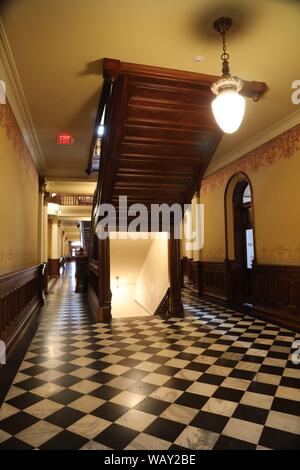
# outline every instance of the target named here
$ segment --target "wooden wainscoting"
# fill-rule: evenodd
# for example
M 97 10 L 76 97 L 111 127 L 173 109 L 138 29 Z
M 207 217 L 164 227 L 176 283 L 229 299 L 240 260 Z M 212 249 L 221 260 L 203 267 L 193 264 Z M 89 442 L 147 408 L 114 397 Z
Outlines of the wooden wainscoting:
M 65 265 L 67 260 L 67 257 L 61 257 L 57 259 L 53 259 L 49 258 L 48 261 L 48 273 L 49 277 L 55 277 L 55 278 L 60 276 L 61 271 L 65 269 Z M 75 258 L 72 259 L 75 260 Z
M 219 262 L 200 262 L 198 265 L 198 276 L 199 294 L 208 298 L 212 301 L 221 302 L 227 302 L 227 267 L 225 263 Z
M 183 283 L 184 281 L 184 277 L 186 277 L 188 281 L 189 284 L 193 284 L 194 285 L 198 283 L 198 261 L 195 261 L 191 258 L 184 257 L 182 260 L 182 269 Z
M 53 259 L 49 258 L 48 261 L 48 273 L 49 277 L 59 277 L 60 275 L 60 259 Z
M 5 342 L 7 353 L 11 350 L 26 328 L 29 321 L 37 311 L 39 307 L 43 304 L 43 292 L 44 282 L 43 278 L 45 274 L 45 265 L 43 264 L 27 268 L 11 273 L 0 276 L 0 339 Z
M 89 256 L 86 255 L 82 256 L 77 256 L 75 257 L 76 269 L 76 273 L 75 275 L 76 279 L 76 287 L 75 292 L 78 293 L 84 293 L 88 291 L 88 257 Z
M 253 269 L 253 297 L 254 311 L 257 311 L 263 317 L 272 322 L 276 322 L 288 328 L 300 331 L 300 266 L 255 265 Z

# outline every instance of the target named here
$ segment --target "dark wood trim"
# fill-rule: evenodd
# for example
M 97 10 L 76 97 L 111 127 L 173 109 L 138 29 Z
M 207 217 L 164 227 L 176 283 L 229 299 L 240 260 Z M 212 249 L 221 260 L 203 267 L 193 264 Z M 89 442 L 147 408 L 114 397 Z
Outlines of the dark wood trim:
M 48 261 L 48 271 L 49 277 L 59 277 L 60 275 L 60 259 L 53 259 L 49 258 Z
M 199 294 L 208 298 L 212 301 L 227 301 L 227 268 L 225 263 L 219 262 L 201 262 L 198 267 L 199 289 Z
M 128 74 L 133 73 L 136 75 L 145 75 L 162 77 L 170 79 L 181 80 L 197 83 L 209 82 L 210 85 L 221 77 L 217 76 L 209 75 L 192 72 L 145 65 L 122 62 L 120 60 L 105 58 L 103 61 L 103 73 L 104 77 L 114 80 L 118 78 L 120 74 Z M 257 100 L 268 90 L 268 86 L 264 82 L 248 81 L 244 81 L 241 93 L 244 96 L 252 98 Z
M 169 275 L 170 286 L 169 307 L 169 311 L 170 315 L 175 316 L 183 316 L 183 308 L 181 296 L 181 271 L 180 248 L 180 239 L 176 239 L 174 236 L 174 227 L 171 228 L 168 244 L 168 253 Z
M 60 257 L 62 258 L 54 259 L 49 258 L 48 261 L 48 276 L 51 277 L 60 277 L 60 272 L 65 269 L 65 264 L 67 260 L 67 257 Z
M 112 295 L 110 287 L 110 241 L 108 237 L 104 239 L 98 239 L 99 260 L 98 281 L 98 300 L 97 317 L 100 322 L 106 321 L 110 321 L 112 317 L 111 312 L 111 301 Z
M 225 189 L 224 196 L 224 202 L 225 224 L 225 259 L 229 261 L 228 246 L 228 224 L 227 201 L 227 196 L 228 190 L 231 184 L 233 179 L 239 176 L 243 179 L 249 184 L 251 193 L 252 209 L 252 218 L 253 230 L 254 252 L 254 264 L 256 261 L 256 242 L 255 219 L 255 211 L 254 207 L 255 203 L 255 196 L 253 191 L 253 187 L 251 181 L 246 173 L 242 172 L 237 172 L 232 175 L 228 181 Z M 231 201 L 232 205 L 233 210 L 233 201 Z
M 241 276 L 239 268 L 236 266 L 234 261 L 229 261 L 225 262 L 200 262 L 198 276 L 199 284 L 199 296 L 215 303 L 224 305 L 237 311 L 250 315 L 295 331 L 300 331 L 300 266 L 265 265 L 261 264 L 254 264 L 252 271 L 253 307 L 245 309 L 241 302 L 241 285 L 240 280 Z
M 154 313 L 154 315 L 158 315 L 162 316 L 168 313 L 169 307 L 170 288 L 168 288 L 161 301 L 156 309 Z
M 93 134 L 91 142 L 90 149 L 87 166 L 85 171 L 89 176 L 92 172 L 93 161 L 95 145 L 98 137 L 98 128 L 100 124 L 102 116 L 110 94 L 111 88 L 111 80 L 104 78 L 99 104 L 97 111 L 95 125 Z
M 91 315 L 93 324 L 94 323 L 96 323 L 100 320 L 98 320 L 97 312 L 99 304 L 98 297 L 95 292 L 96 291 L 92 288 L 91 284 L 89 284 L 88 289 L 88 302 Z
M 269 321 L 277 323 L 294 330 L 300 331 L 300 266 L 262 265 L 254 265 L 253 270 L 253 298 L 254 310 Z
M 11 273 L 4 275 L 0 277 L 0 338 L 6 343 L 6 349 L 8 353 L 14 346 L 22 334 L 31 318 L 37 311 L 44 302 L 43 295 L 43 284 L 44 264 L 30 267 Z
M 111 84 L 106 104 L 104 125 L 105 133 L 101 142 L 100 167 L 92 214 L 92 230 L 90 259 L 98 258 L 98 275 L 90 269 L 90 285 L 99 300 L 98 320 L 110 319 L 109 257 L 104 243 L 98 241 L 94 235 L 96 226 L 100 219 L 99 205 L 112 202 L 117 210 L 119 197 L 126 195 L 128 204 L 143 203 L 148 207 L 152 204 L 188 204 L 199 187 L 200 182 L 222 137 L 222 133 L 211 112 L 211 100 L 213 96 L 209 86 L 218 78 L 214 76 L 136 64 L 131 64 L 111 59 L 103 59 L 103 75 L 105 82 Z M 171 236 L 169 243 L 170 311 L 172 315 L 182 315 L 181 288 L 182 282 L 180 256 L 180 243 Z M 267 88 L 265 84 L 245 81 L 244 92 L 256 97 L 265 92 Z M 190 281 L 197 284 L 198 268 L 190 259 Z M 101 110 L 99 105 L 95 128 L 97 130 Z
M 48 263 L 43 263 L 44 267 L 43 268 L 43 291 L 46 296 L 48 293 L 48 282 L 49 272 Z
M 89 256 L 86 255 L 82 256 L 76 256 L 75 258 L 76 272 L 75 271 L 76 285 L 75 292 L 78 293 L 86 293 L 88 290 L 88 257 Z

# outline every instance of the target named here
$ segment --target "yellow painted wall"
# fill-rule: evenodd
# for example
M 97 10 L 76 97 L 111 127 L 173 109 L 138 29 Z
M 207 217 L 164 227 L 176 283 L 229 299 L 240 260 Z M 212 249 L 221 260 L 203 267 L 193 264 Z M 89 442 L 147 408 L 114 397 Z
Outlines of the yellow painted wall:
M 224 197 L 226 185 L 232 176 L 240 171 L 245 173 L 250 180 L 253 190 L 254 224 L 257 262 L 263 264 L 294 265 L 300 265 L 300 124 L 280 136 L 209 176 L 202 181 L 201 200 L 205 208 L 205 239 L 201 258 L 205 261 L 224 261 L 225 255 L 225 230 Z M 233 258 L 231 252 L 229 257 Z
M 153 240 L 148 252 L 142 268 L 138 277 L 136 284 L 136 301 L 142 306 L 153 315 L 166 292 L 169 286 L 168 261 L 168 240 L 165 233 L 158 233 L 156 239 Z
M 10 107 L 9 103 L 0 106 L 0 275 L 14 271 L 38 263 L 38 175 Z

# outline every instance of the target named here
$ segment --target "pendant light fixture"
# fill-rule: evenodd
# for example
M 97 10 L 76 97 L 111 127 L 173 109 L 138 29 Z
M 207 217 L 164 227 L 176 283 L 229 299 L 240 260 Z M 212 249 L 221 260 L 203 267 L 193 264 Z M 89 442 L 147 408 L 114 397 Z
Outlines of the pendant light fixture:
M 231 134 L 238 130 L 244 117 L 245 107 L 245 98 L 238 93 L 243 88 L 243 81 L 237 77 L 231 75 L 229 69 L 229 55 L 226 50 L 226 34 L 232 24 L 232 19 L 228 17 L 221 17 L 214 22 L 213 26 L 215 30 L 221 34 L 223 46 L 223 52 L 221 56 L 222 62 L 222 77 L 211 85 L 211 90 L 217 96 L 212 102 L 212 109 L 216 122 L 223 131 L 223 132 Z

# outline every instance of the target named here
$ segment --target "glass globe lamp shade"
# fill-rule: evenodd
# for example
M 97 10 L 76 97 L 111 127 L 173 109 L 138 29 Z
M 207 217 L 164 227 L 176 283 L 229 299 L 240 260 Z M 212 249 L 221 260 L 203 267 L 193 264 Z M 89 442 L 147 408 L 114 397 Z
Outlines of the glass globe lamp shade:
M 225 90 L 220 92 L 212 102 L 212 110 L 216 121 L 220 128 L 226 133 L 231 134 L 238 130 L 242 122 L 244 116 L 245 108 L 245 98 L 238 93 L 237 91 L 233 90 Z

